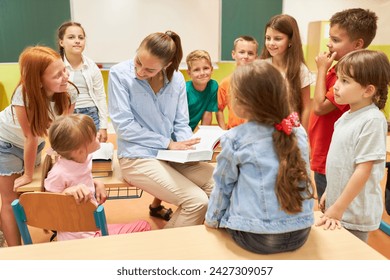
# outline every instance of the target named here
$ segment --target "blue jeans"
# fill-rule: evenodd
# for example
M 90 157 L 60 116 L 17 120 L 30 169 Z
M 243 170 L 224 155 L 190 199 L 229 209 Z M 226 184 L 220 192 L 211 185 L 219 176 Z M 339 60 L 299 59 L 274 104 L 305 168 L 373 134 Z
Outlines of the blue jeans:
M 347 230 L 358 238 L 365 242 L 366 244 L 368 240 L 368 236 L 369 232 L 365 232 L 356 230 L 351 230 L 346 228 Z
M 326 175 L 324 174 L 319 173 L 315 172 L 314 174 L 314 178 L 316 186 L 317 194 L 318 198 L 318 202 L 320 202 L 321 197 L 324 193 L 327 185 Z
M 77 114 L 84 114 L 90 116 L 93 120 L 95 124 L 97 131 L 98 131 L 100 127 L 100 123 L 98 114 L 98 110 L 96 106 L 92 107 L 80 108 L 74 109 L 74 113 Z
M 0 176 L 10 176 L 13 174 L 19 174 L 23 173 L 24 169 L 24 150 L 8 142 L 0 141 Z M 35 166 L 39 165 L 41 162 L 41 152 L 45 146 L 45 142 L 38 145 Z
M 228 233 L 232 236 L 233 240 L 241 247 L 252 252 L 260 254 L 271 254 L 283 252 L 293 251 L 301 247 L 306 241 L 308 237 L 311 227 L 308 228 L 291 232 L 276 234 L 258 234 L 247 232 L 240 231 L 236 230 L 226 229 Z

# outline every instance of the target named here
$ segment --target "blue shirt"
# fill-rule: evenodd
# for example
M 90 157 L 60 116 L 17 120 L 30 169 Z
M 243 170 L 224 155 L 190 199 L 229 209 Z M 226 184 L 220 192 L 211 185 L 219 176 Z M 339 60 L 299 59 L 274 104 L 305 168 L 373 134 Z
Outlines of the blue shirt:
M 146 80 L 141 80 L 136 78 L 135 69 L 133 59 L 119 63 L 110 69 L 108 86 L 109 98 L 108 107 L 110 117 L 117 135 L 118 153 L 118 158 L 155 158 L 159 149 L 167 149 L 171 139 L 175 141 L 181 141 L 189 139 L 192 135 L 192 131 L 188 124 L 189 120 L 185 81 L 183 75 L 177 71 L 173 74 L 172 80 L 169 82 L 164 73 L 164 85 L 156 95 Z
M 284 233 L 298 230 L 310 227 L 314 222 L 313 207 L 314 199 L 307 199 L 303 201 L 302 212 L 295 214 L 289 214 L 281 210 L 275 191 L 275 187 L 279 163 L 274 147 L 272 135 L 275 130 L 272 126 L 260 125 L 254 122 L 249 122 L 233 128 L 224 135 L 221 140 L 222 151 L 217 158 L 217 164 L 214 173 L 215 185 L 210 197 L 205 221 L 211 226 L 261 234 Z M 302 156 L 307 164 L 307 171 L 310 175 L 309 164 L 309 152 L 307 134 L 302 126 L 294 129 Z

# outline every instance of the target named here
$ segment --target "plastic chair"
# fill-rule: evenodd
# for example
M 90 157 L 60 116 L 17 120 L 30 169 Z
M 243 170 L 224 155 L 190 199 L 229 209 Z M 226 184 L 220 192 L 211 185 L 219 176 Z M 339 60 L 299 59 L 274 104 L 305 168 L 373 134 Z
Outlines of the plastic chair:
M 24 244 L 32 244 L 31 236 L 27 225 L 35 227 L 57 231 L 77 232 L 84 231 L 101 231 L 103 236 L 108 235 L 107 223 L 103 205 L 97 206 L 92 202 L 77 204 L 73 196 L 58 193 L 42 192 L 28 192 L 22 194 L 19 199 L 15 200 L 11 203 L 17 224 L 23 240 Z

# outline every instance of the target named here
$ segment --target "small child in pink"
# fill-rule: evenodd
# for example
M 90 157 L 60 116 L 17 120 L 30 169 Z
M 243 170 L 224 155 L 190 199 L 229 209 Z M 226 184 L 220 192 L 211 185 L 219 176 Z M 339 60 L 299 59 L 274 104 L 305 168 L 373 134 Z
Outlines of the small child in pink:
M 43 184 L 46 191 L 71 195 L 75 198 L 78 203 L 86 202 L 90 200 L 95 201 L 97 205 L 104 203 L 107 198 L 104 184 L 98 181 L 93 179 L 91 171 L 92 169 L 92 153 L 99 149 L 100 145 L 95 125 L 91 117 L 80 114 L 74 114 L 58 118 L 51 126 L 49 130 L 49 140 L 51 147 L 45 160 L 43 168 Z M 148 222 L 142 220 L 127 224 L 108 224 L 109 235 L 146 231 L 152 230 Z M 97 232 L 57 232 L 57 240 L 67 240 L 101 236 L 100 230 Z M 55 163 L 52 162 L 52 157 L 55 157 Z

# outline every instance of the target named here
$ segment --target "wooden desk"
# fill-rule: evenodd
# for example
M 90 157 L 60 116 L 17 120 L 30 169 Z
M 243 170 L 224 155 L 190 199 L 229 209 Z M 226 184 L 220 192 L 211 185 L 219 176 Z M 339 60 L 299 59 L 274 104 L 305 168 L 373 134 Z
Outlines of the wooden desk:
M 101 177 L 95 178 L 105 184 L 110 199 L 133 198 L 139 198 L 142 194 L 143 191 L 126 182 L 122 177 L 121 171 L 117 157 L 117 153 L 115 149 L 113 160 L 113 171 L 112 176 L 105 177 Z M 25 192 L 44 191 L 44 189 L 41 185 L 42 168 L 42 164 L 35 168 L 32 182 L 17 189 L 17 192 L 21 193 Z M 42 157 L 42 163 L 44 159 L 45 154 Z
M 223 229 L 210 229 L 202 225 L 197 226 L 168 229 L 121 235 L 115 235 L 96 238 L 46 243 L 4 248 L 1 249 L 0 259 L 17 260 L 82 260 L 86 259 L 101 260 L 186 260 L 231 260 L 235 259 L 296 260 L 386 260 L 385 257 L 344 229 L 338 230 L 324 230 L 320 227 L 313 226 L 308 239 L 304 246 L 294 252 L 265 255 L 252 253 L 243 249 L 237 245 Z M 319 211 L 314 214 L 318 217 Z

